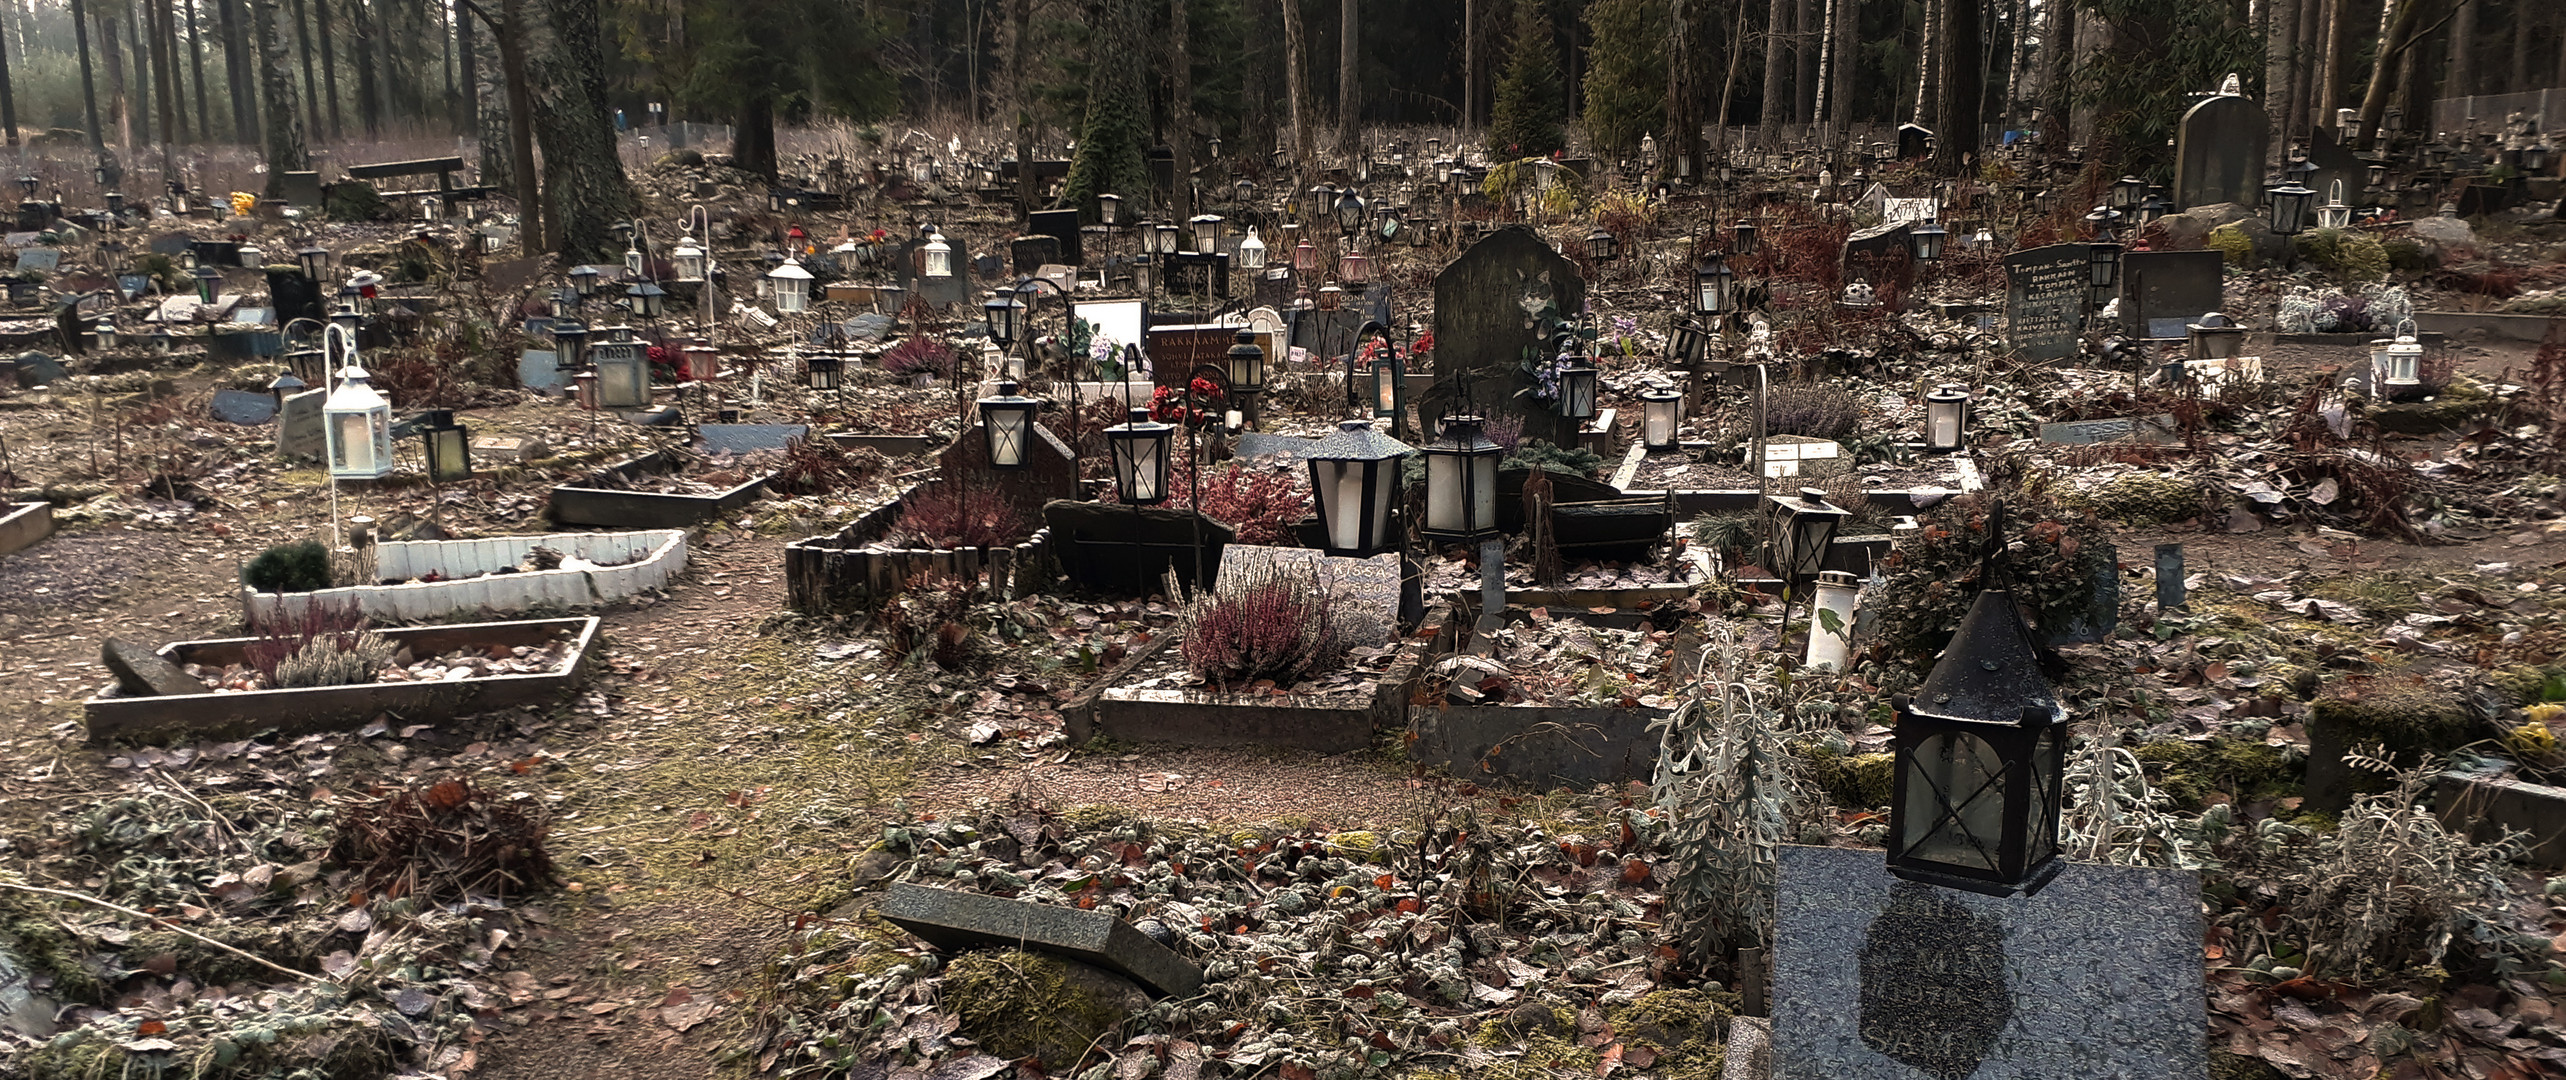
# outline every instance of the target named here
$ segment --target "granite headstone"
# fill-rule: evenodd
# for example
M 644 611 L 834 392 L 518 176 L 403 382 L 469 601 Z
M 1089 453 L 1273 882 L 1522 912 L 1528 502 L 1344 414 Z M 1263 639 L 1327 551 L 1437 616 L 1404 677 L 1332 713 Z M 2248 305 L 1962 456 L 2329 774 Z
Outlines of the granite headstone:
M 1895 879 L 1879 851 L 1789 846 L 1780 849 L 1774 934 L 1773 1080 L 2053 1080 L 2068 1076 L 2122 1080 L 2204 1080 L 2208 1075 L 2198 876 L 2188 871 L 2072 864 L 2032 897 L 2000 898 Z
M 2186 337 L 2186 325 L 2224 307 L 2224 255 L 2217 250 L 2194 251 L 2131 251 L 2121 254 L 2122 319 L 2128 328 L 2148 338 L 2168 339 Z
M 1850 235 L 1844 243 L 1840 258 L 1843 282 L 1865 281 L 1879 291 L 1902 294 L 1913 284 L 1914 268 L 1909 224 L 1901 222 L 1859 231 Z
M 2177 210 L 2222 203 L 2234 203 L 2250 207 L 2261 205 L 2269 122 L 2266 113 L 2254 101 L 2238 95 L 2212 95 L 2185 112 L 2177 127 L 2175 184 L 2172 194 Z
M 2017 359 L 2028 361 L 2049 361 L 2075 355 L 2092 283 L 2087 244 L 2057 244 L 2016 252 L 2005 257 L 2007 337 Z
M 223 422 L 239 425 L 256 425 L 266 423 L 274 418 L 278 407 L 276 399 L 271 394 L 226 388 L 216 390 L 208 410 L 214 418 Z
M 1056 237 L 1045 235 L 1029 235 L 1016 238 L 1010 245 L 1014 273 L 1022 275 L 1034 274 L 1044 266 L 1062 261 L 1062 241 Z
M 63 378 L 66 373 L 65 367 L 55 358 L 36 352 L 25 352 L 15 357 L 15 377 L 18 385 L 23 388 L 44 387 Z
M 717 454 L 742 454 L 779 450 L 808 437 L 809 425 L 791 424 L 730 424 L 699 424 L 697 432 L 702 452 Z
M 278 450 L 286 456 L 318 459 L 326 450 L 322 407 L 328 391 L 313 389 L 284 398 L 278 421 Z
M 58 267 L 62 254 L 59 249 L 44 247 L 35 247 L 18 250 L 17 255 L 16 270 L 23 273 L 30 270 L 49 273 Z
M 1035 211 L 1029 216 L 1027 234 L 1054 237 L 1058 244 L 1059 257 L 1049 261 L 1064 262 L 1075 265 L 1083 263 L 1080 224 L 1080 212 L 1075 209 Z
M 1469 410 L 1521 416 L 1523 439 L 1541 439 L 1560 446 L 1575 445 L 1577 423 L 1519 393 L 1532 385 L 1524 369 L 1525 357 L 1548 346 L 1540 337 L 1538 314 L 1548 307 L 1561 319 L 1574 319 L 1585 306 L 1585 284 L 1573 264 L 1526 227 L 1508 226 L 1487 234 L 1441 271 L 1435 280 L 1435 382 L 1419 400 L 1420 414 L 1431 418 Z M 1459 401 L 1459 379 L 1467 378 L 1472 401 Z

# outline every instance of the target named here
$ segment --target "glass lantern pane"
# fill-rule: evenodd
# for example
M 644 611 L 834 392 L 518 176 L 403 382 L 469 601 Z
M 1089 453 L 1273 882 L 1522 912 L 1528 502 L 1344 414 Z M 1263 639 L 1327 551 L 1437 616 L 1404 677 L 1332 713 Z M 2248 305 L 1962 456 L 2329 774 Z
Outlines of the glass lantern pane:
M 1470 524 L 1475 530 L 1493 529 L 1495 523 L 1494 504 L 1497 486 L 1496 477 L 1499 462 L 1496 453 L 1477 455 L 1471 461 L 1472 474 Z
M 1462 505 L 1460 487 L 1462 472 L 1460 459 L 1453 454 L 1427 454 L 1427 478 L 1428 499 L 1426 528 L 1442 532 L 1458 532 L 1463 530 Z
M 2003 762 L 1991 744 L 1970 734 L 1953 732 L 1933 735 L 1924 740 L 1908 758 L 1907 795 L 1899 817 L 1903 857 L 1992 872 L 1998 871 L 2003 834 Z
M 1329 546 L 1343 551 L 1360 548 L 1362 539 L 1361 521 L 1367 501 L 1363 490 L 1365 470 L 1360 463 L 1345 461 L 1314 461 L 1317 483 L 1314 488 L 1314 496 L 1318 501 L 1322 519 L 1328 530 Z
M 1029 413 L 1015 409 L 997 409 L 990 414 L 989 424 L 992 437 L 989 446 L 993 465 L 1001 467 L 1017 467 L 1025 462 L 1026 430 Z
M 336 418 L 335 433 L 336 437 L 330 441 L 331 463 L 333 467 L 346 468 L 352 465 L 351 455 L 359 452 L 358 448 L 371 449 L 371 442 L 364 418 L 356 414 L 339 414 Z
M 2063 765 L 2063 725 L 2054 725 L 2039 736 L 2030 761 L 2028 835 L 2024 865 L 2032 868 L 2056 853 Z

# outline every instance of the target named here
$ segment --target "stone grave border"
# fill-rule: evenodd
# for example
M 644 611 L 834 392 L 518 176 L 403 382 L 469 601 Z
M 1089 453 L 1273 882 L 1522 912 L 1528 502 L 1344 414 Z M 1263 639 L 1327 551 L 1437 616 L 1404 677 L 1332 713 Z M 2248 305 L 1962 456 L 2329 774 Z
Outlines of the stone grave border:
M 990 588 L 1004 594 L 1024 585 L 1049 581 L 1052 557 L 1049 528 L 1039 525 L 1027 539 L 1011 546 L 984 548 L 874 548 L 874 544 L 897 521 L 910 499 L 930 485 L 922 481 L 861 515 L 835 533 L 808 537 L 785 545 L 783 560 L 788 608 L 809 615 L 829 615 L 865 609 L 900 593 L 910 578 L 933 570 L 973 581 L 987 575 Z
M 401 682 L 169 696 L 91 697 L 83 704 L 87 739 L 93 745 L 244 737 L 266 731 L 287 737 L 355 727 L 387 711 L 410 723 L 434 723 L 465 715 L 559 699 L 581 684 L 594 653 L 600 619 L 592 617 L 491 622 L 382 630 L 381 635 L 423 657 L 463 648 L 548 644 L 566 631 L 573 637 L 566 664 L 556 672 L 496 675 L 448 682 Z M 253 637 L 171 642 L 156 654 L 176 663 L 236 663 Z
M 1324 753 L 1346 753 L 1370 747 L 1377 732 L 1404 724 L 1407 704 L 1421 680 L 1434 642 L 1455 633 L 1450 603 L 1435 602 L 1414 632 L 1393 640 L 1395 654 L 1387 670 L 1366 689 L 1325 694 L 1280 696 L 1236 694 L 1199 690 L 1143 690 L 1123 687 L 1151 658 L 1180 642 L 1179 632 L 1160 633 L 1066 703 L 1061 711 L 1070 742 L 1076 746 L 1100 735 L 1121 742 L 1208 746 L 1287 746 Z
M 667 451 L 656 451 L 605 467 L 582 481 L 556 486 L 548 497 L 551 517 L 557 524 L 627 529 L 681 529 L 719 518 L 755 500 L 774 473 L 760 474 L 727 491 L 712 495 L 692 495 L 614 490 L 583 486 L 607 480 L 678 471 L 684 461 Z
M 1653 707 L 1497 705 L 1493 706 L 1413 705 L 1408 709 L 1409 729 L 1415 736 L 1406 749 L 1411 760 L 1445 768 L 1453 776 L 1498 779 L 1541 791 L 1563 785 L 1581 789 L 1597 784 L 1650 780 L 1656 766 L 1658 737 L 1649 727 L 1673 710 Z M 1456 630 L 1476 622 L 1475 596 L 1456 597 L 1462 617 L 1443 627 L 1431 644 L 1430 661 L 1457 654 L 1462 640 Z M 1645 622 L 1645 616 L 1629 611 L 1604 612 L 1552 609 L 1551 618 L 1623 630 Z M 1511 599 L 1507 613 L 1527 612 L 1529 606 Z
M 312 601 L 331 607 L 353 606 L 372 618 L 416 621 L 476 610 L 505 613 L 543 606 L 563 608 L 610 603 L 662 586 L 686 568 L 688 555 L 684 530 L 651 530 L 609 533 L 590 532 L 508 536 L 471 540 L 385 542 L 376 547 L 374 578 L 413 578 L 435 573 L 454 580 L 358 586 L 299 593 L 262 593 L 244 586 L 240 592 L 245 615 L 251 619 L 272 618 L 282 610 L 299 610 Z M 520 563 L 532 546 L 552 547 L 569 556 L 594 561 L 601 555 L 640 555 L 626 564 L 596 568 L 491 573 Z
M 25 503 L 0 503 L 0 556 L 31 547 L 48 537 L 56 527 L 51 502 L 37 501 Z

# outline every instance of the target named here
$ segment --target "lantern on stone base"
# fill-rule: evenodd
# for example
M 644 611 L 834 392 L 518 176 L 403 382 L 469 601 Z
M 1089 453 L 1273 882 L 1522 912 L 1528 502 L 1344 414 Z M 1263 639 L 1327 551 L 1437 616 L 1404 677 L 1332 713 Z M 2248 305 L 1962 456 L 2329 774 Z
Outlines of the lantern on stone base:
M 2062 867 L 2058 837 L 2065 765 L 2066 716 L 2040 669 L 2033 643 L 2008 590 L 1981 591 L 1916 696 L 1895 698 L 1894 783 L 1887 861 L 1889 872 L 1903 879 L 1996 896 L 2037 893 Z

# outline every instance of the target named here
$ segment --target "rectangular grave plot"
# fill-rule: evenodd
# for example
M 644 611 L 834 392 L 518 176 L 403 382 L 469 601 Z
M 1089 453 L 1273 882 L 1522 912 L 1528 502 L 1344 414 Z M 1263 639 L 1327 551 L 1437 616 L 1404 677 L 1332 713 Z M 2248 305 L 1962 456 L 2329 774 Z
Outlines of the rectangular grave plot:
M 550 495 L 550 510 L 556 523 L 627 529 L 683 528 L 723 517 L 755 500 L 772 474 L 758 475 L 724 491 L 700 495 L 624 490 L 595 485 L 674 472 L 683 462 L 666 452 L 654 452 L 607 467 L 583 483 L 557 486 Z

